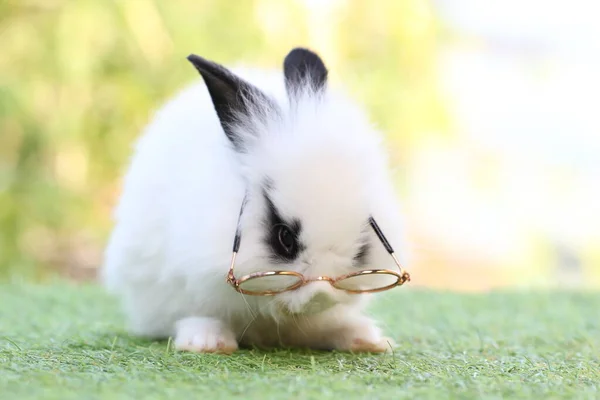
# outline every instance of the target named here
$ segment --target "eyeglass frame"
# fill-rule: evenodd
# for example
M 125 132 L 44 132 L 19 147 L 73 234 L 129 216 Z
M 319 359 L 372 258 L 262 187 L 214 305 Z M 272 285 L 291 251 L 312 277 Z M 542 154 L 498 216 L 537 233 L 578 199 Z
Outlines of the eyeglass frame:
M 336 278 L 332 278 L 327 276 L 320 276 L 312 278 L 307 278 L 299 272 L 282 270 L 280 271 L 273 271 L 257 272 L 242 276 L 241 278 L 236 278 L 233 272 L 237 255 L 241 244 L 241 229 L 240 224 L 243 211 L 247 201 L 247 196 L 245 196 L 240 210 L 236 232 L 234 239 L 232 256 L 230 265 L 226 280 L 237 292 L 248 295 L 265 296 L 271 296 L 298 289 L 312 282 L 319 281 L 324 281 L 328 282 L 335 288 L 351 294 L 360 294 L 381 292 L 387 290 L 400 286 L 411 280 L 410 275 L 402 266 L 389 242 L 373 217 L 369 216 L 368 222 L 384 247 L 395 263 L 399 270 L 399 273 L 388 269 L 369 269 L 345 274 Z M 394 275 L 397 279 L 395 283 L 379 288 L 367 290 L 357 290 L 340 288 L 335 286 L 335 283 L 353 277 L 367 275 L 376 275 L 378 274 Z M 294 276 L 299 278 L 299 282 L 281 290 L 250 291 L 241 288 L 241 284 L 250 280 L 270 276 Z

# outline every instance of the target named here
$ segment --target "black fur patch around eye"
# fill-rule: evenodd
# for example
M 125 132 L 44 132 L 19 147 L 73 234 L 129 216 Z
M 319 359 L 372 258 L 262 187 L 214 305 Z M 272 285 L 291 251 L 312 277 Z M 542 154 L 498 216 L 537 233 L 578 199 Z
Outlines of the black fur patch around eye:
M 267 208 L 265 219 L 266 232 L 263 240 L 271 252 L 271 261 L 278 263 L 289 263 L 294 261 L 305 248 L 299 239 L 302 227 L 301 223 L 298 219 L 294 219 L 287 221 L 283 219 L 273 202 L 270 198 L 266 188 L 263 192 Z M 291 234 L 293 239 L 292 246 L 286 247 L 281 239 L 281 229 L 287 229 Z
M 361 245 L 358 252 L 357 253 L 354 257 L 354 260 L 357 266 L 364 266 L 366 263 L 371 249 L 370 244 L 368 242 Z

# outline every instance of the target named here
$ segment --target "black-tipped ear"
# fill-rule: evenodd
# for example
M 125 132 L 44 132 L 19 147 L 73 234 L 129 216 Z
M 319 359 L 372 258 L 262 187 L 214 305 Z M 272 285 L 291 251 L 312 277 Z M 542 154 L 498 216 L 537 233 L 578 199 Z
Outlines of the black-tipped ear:
M 194 54 L 191 54 L 186 58 L 191 62 L 201 75 L 207 87 L 220 122 L 227 136 L 237 150 L 243 149 L 243 144 L 244 138 L 238 136 L 233 127 L 238 122 L 240 117 L 251 115 L 264 115 L 267 110 L 263 110 L 259 109 L 273 103 L 257 88 L 233 74 L 226 68 L 216 63 L 212 62 Z
M 310 90 L 316 93 L 322 91 L 326 85 L 328 72 L 322 60 L 316 53 L 304 48 L 295 48 L 285 57 L 284 64 L 284 72 L 286 88 L 291 98 L 300 91 L 305 90 L 308 84 Z

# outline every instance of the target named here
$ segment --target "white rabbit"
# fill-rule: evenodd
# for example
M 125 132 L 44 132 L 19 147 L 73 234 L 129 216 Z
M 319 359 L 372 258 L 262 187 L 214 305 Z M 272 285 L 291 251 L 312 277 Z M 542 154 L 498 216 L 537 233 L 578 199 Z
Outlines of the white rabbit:
M 194 55 L 187 57 L 204 79 L 183 91 L 159 110 L 139 140 L 124 182 L 122 195 L 115 212 L 115 227 L 107 246 L 102 274 L 106 287 L 121 298 L 132 334 L 153 338 L 173 337 L 177 350 L 231 353 L 240 345 L 266 347 L 281 346 L 377 352 L 386 351 L 392 342 L 384 337 L 374 321 L 364 315 L 365 300 L 372 294 L 355 294 L 333 287 L 328 280 L 310 282 L 300 288 L 271 296 L 241 295 L 227 281 L 236 231 L 241 234 L 234 272 L 236 278 L 259 271 L 294 270 L 309 278 L 320 276 L 336 277 L 361 270 L 383 268 L 398 271 L 398 267 L 370 225 L 372 216 L 391 245 L 401 245 L 400 212 L 379 131 L 373 128 L 364 112 L 345 95 L 327 86 L 327 70 L 320 57 L 309 49 L 295 48 L 284 59 L 283 71 L 232 70 Z M 251 282 L 266 290 L 273 282 L 265 278 Z

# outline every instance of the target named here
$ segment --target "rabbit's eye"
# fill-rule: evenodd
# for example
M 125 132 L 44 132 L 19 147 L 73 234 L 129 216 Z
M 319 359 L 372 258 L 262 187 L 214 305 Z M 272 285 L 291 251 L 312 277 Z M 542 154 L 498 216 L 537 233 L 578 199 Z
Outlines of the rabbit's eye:
M 296 246 L 296 240 L 294 235 L 291 231 L 287 226 L 280 226 L 278 230 L 278 238 L 279 242 L 283 248 L 288 253 L 293 253 Z
M 292 263 L 305 248 L 300 239 L 302 229 L 302 225 L 299 219 L 288 217 L 285 221 L 282 217 L 277 208 L 271 200 L 266 190 L 263 193 L 266 204 L 266 212 L 264 224 L 267 229 L 266 234 L 263 239 L 265 244 L 270 251 L 270 260 L 274 263 Z

